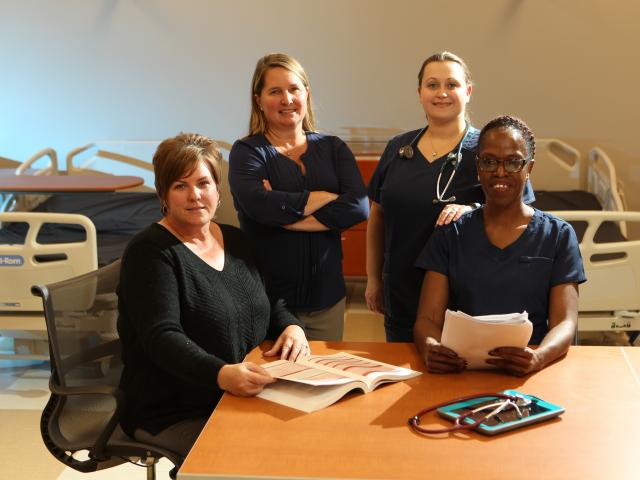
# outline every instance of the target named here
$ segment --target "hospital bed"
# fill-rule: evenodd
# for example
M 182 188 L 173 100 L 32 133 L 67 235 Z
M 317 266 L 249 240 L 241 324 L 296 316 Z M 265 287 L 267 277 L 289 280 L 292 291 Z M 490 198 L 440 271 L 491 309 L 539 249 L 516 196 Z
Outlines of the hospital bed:
M 555 139 L 542 139 L 537 141 L 535 165 L 531 176 L 536 196 L 536 208 L 551 212 L 568 221 L 573 225 L 579 240 L 588 281 L 580 287 L 579 318 L 579 331 L 640 331 L 640 240 L 629 240 L 628 227 L 631 222 L 640 222 L 640 212 L 626 212 L 624 197 L 613 163 L 602 149 L 594 148 L 589 152 L 585 163 L 577 150 L 563 142 Z
M 58 163 L 57 154 L 55 150 L 51 148 L 46 148 L 39 151 L 23 162 L 21 162 L 4 157 L 0 157 L 0 175 L 52 175 L 58 173 Z M 24 196 L 16 196 L 12 194 L 0 192 L 0 212 L 15 210 L 24 211 L 29 211 L 44 200 L 47 197 L 38 195 Z
M 35 201 L 23 202 L 32 205 L 28 217 L 0 216 L 3 227 L 0 231 L 0 259 L 4 254 L 9 261 L 20 255 L 25 260 L 12 266 L 11 276 L 8 269 L 3 269 L 0 281 L 0 336 L 17 338 L 18 355 L 10 358 L 40 358 L 48 356 L 48 351 L 36 340 L 46 338 L 44 322 L 37 299 L 29 294 L 33 284 L 45 284 L 72 277 L 110 263 L 121 257 L 124 249 L 133 235 L 161 218 L 159 203 L 155 192 L 151 158 L 159 142 L 97 142 L 74 149 L 66 158 L 67 175 L 123 174 L 143 177 L 143 186 L 125 192 L 75 193 L 41 196 Z M 92 258 L 91 264 L 84 255 L 82 263 L 69 267 L 70 261 L 29 262 L 25 259 L 38 259 L 42 248 L 51 256 L 50 250 L 55 245 L 61 257 L 73 258 L 64 248 L 73 245 L 76 250 L 81 244 Z M 237 218 L 227 184 L 227 162 L 222 163 L 223 184 L 221 192 L 221 208 L 216 217 L 218 221 L 238 225 Z M 57 221 L 61 212 L 72 215 L 76 222 Z M 231 149 L 227 142 L 217 142 L 223 151 Z M 34 339 L 32 352 L 28 352 L 29 339 Z
M 28 212 L 0 212 L 0 221 L 9 225 L 22 224 L 27 229 L 23 243 L 0 244 L 0 336 L 14 338 L 14 354 L 1 354 L 0 358 L 23 359 L 48 359 L 48 349 L 46 345 L 46 329 L 42 312 L 42 303 L 30 293 L 31 286 L 38 282 L 46 283 L 59 281 L 97 269 L 97 254 L 96 231 L 94 225 L 86 216 L 73 214 Z M 79 229 L 83 231 L 83 238 L 64 242 L 46 243 L 45 229 L 53 227 Z

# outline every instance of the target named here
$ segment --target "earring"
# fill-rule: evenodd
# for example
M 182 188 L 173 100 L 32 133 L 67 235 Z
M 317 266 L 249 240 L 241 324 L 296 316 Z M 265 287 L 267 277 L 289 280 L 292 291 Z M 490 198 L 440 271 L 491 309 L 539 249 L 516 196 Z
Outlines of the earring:
M 160 209 L 163 216 L 167 216 L 166 215 L 168 211 L 168 206 L 166 202 L 164 200 L 161 204 L 161 208 Z

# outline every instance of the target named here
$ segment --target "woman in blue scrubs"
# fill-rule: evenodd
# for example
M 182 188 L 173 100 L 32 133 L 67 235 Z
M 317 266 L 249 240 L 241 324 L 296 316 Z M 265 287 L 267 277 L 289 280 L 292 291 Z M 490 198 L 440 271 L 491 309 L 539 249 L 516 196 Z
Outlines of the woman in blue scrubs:
M 424 272 L 415 267 L 415 261 L 435 227 L 457 220 L 460 216 L 485 200 L 479 184 L 475 162 L 478 131 L 467 122 L 467 106 L 473 90 L 469 69 L 461 58 L 449 52 L 443 52 L 431 56 L 425 60 L 418 74 L 418 96 L 427 118 L 428 127 L 399 135 L 388 143 L 368 187 L 371 208 L 367 231 L 367 286 L 365 295 L 368 306 L 374 312 L 384 313 L 387 341 L 411 342 Z M 535 199 L 528 185 L 525 198 L 528 203 Z
M 576 235 L 572 227 L 559 218 L 528 206 L 523 200 L 523 191 L 534 165 L 535 141 L 532 132 L 521 120 L 503 115 L 489 122 L 479 134 L 477 165 L 480 182 L 486 198 L 486 205 L 435 231 L 417 261 L 417 266 L 426 270 L 414 333 L 416 343 L 430 372 L 442 373 L 462 371 L 466 366 L 466 360 L 439 343 L 446 309 L 459 310 L 471 315 L 501 314 L 527 311 L 533 324 L 533 332 L 529 343 L 540 346 L 536 349 L 505 346 L 489 352 L 487 363 L 503 369 L 512 374 L 522 375 L 539 370 L 566 353 L 574 337 L 577 325 L 578 285 L 586 280 Z

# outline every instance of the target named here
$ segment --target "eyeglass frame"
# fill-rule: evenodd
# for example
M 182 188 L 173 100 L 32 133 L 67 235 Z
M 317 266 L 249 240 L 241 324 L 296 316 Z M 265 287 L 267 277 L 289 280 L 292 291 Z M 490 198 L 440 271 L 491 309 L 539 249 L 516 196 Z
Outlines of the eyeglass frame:
M 520 173 L 524 169 L 527 164 L 533 160 L 532 158 L 523 159 L 521 158 L 508 158 L 503 160 L 493 159 L 489 159 L 495 161 L 495 168 L 490 170 L 484 169 L 481 166 L 481 159 L 487 159 L 487 157 L 481 157 L 478 155 L 476 155 L 476 159 L 477 165 L 478 170 L 484 173 L 492 173 L 496 172 L 501 164 L 503 169 L 507 173 Z M 516 160 L 523 163 L 521 165 L 517 170 L 508 170 L 506 162 L 512 162 Z

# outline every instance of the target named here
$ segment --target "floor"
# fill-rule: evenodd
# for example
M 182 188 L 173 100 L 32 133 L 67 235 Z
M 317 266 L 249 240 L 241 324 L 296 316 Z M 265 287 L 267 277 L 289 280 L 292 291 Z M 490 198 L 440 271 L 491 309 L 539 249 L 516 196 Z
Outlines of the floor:
M 49 365 L 46 361 L 30 361 L 0 360 L 0 465 L 2 465 L 2 478 L 37 480 L 95 480 L 116 478 L 120 480 L 139 479 L 146 478 L 144 470 L 136 465 L 123 465 L 100 472 L 84 474 L 62 466 L 46 449 L 40 436 L 39 428 L 40 414 L 49 397 L 48 387 Z M 364 283 L 356 281 L 348 283 L 347 312 L 345 318 L 345 341 L 384 341 L 383 316 L 369 312 L 364 302 Z M 582 335 L 581 343 L 602 344 L 628 344 L 628 339 L 625 334 L 597 334 Z M 161 460 L 157 466 L 157 480 L 167 480 L 169 471 L 172 466 L 167 460 Z M 13 348 L 12 339 L 0 337 L 0 353 Z

